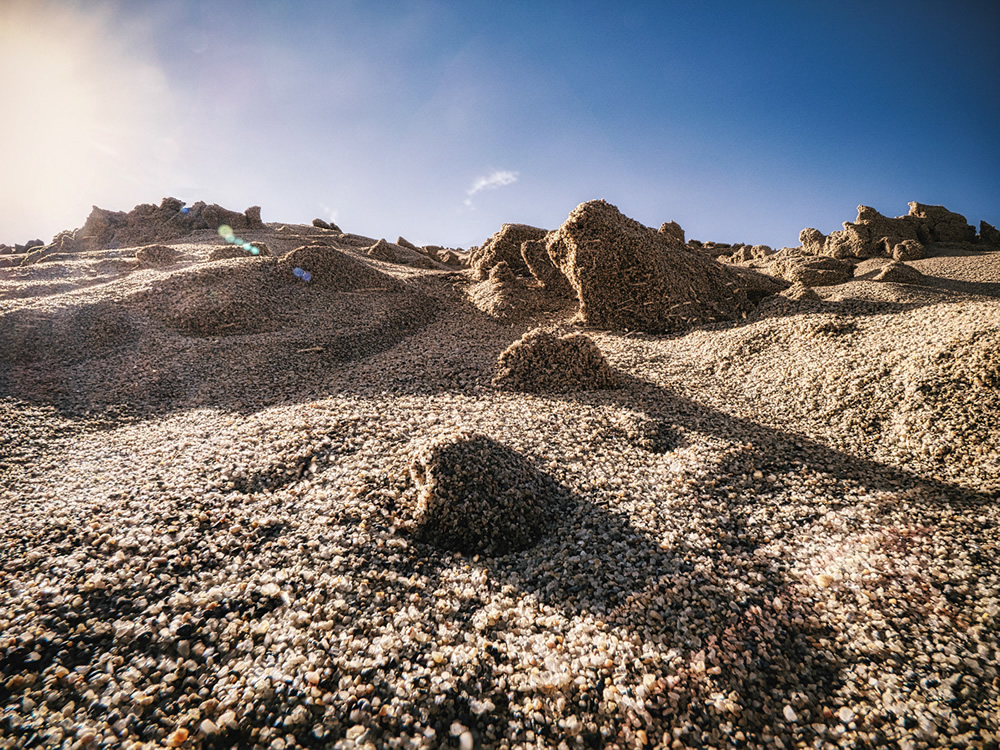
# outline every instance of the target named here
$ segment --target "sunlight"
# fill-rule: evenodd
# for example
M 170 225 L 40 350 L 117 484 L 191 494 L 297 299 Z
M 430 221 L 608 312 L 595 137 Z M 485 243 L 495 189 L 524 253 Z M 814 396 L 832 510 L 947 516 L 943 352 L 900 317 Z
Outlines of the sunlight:
M 164 75 L 156 66 L 136 57 L 129 39 L 110 34 L 104 11 L 83 11 L 41 3 L 13 3 L 0 10 L 0 110 L 6 114 L 0 125 L 0 159 L 6 173 L 0 201 L 0 224 L 7 233 L 23 226 L 52 233 L 66 227 L 50 226 L 51 217 L 73 210 L 82 222 L 94 202 L 111 203 L 128 196 L 128 186 L 140 179 L 139 170 L 156 169 L 164 161 L 176 157 L 176 145 L 154 138 L 155 122 L 169 116 L 169 94 Z

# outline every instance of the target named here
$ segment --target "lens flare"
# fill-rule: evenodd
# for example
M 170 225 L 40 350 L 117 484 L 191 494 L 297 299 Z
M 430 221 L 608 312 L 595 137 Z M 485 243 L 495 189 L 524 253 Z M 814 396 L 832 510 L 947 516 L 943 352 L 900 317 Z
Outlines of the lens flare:
M 219 235 L 228 243 L 235 245 L 251 255 L 258 256 L 260 255 L 261 250 L 250 242 L 236 236 L 232 228 L 227 225 L 220 225 L 217 231 Z

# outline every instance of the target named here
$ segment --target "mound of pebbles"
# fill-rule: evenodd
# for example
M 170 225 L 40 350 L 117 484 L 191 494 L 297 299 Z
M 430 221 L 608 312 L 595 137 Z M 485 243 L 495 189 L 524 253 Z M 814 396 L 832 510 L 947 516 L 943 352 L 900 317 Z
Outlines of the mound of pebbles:
M 238 258 L 259 257 L 271 257 L 273 254 L 269 246 L 265 243 L 257 241 L 249 243 L 255 251 L 245 249 L 242 245 L 238 246 L 230 244 L 218 246 L 211 251 L 209 257 L 210 261 Z
M 486 278 L 489 271 L 499 263 L 504 262 L 517 275 L 528 275 L 530 271 L 523 258 L 521 249 L 524 242 L 541 240 L 546 234 L 546 230 L 526 225 L 509 223 L 504 225 L 481 246 L 470 255 L 469 264 L 473 271 L 474 277 L 481 280 Z
M 143 246 L 136 251 L 135 256 L 138 261 L 141 268 L 155 268 L 171 266 L 178 262 L 182 256 L 181 252 L 175 248 L 165 245 L 159 244 Z
M 752 310 L 753 306 L 739 277 L 717 262 L 676 246 L 671 237 L 659 233 L 622 214 L 616 207 L 600 199 L 578 205 L 558 229 L 546 236 L 547 255 L 568 280 L 580 302 L 579 320 L 587 325 L 601 328 L 658 332 L 677 331 L 700 324 L 742 318 Z
M 536 329 L 527 333 L 502 352 L 497 362 L 497 372 L 492 381 L 496 387 L 525 392 L 566 392 L 570 391 L 612 389 L 618 387 L 618 379 L 599 348 L 590 338 L 583 334 L 575 333 L 559 336 L 542 329 Z
M 484 435 L 468 430 L 461 430 L 431 440 L 417 449 L 408 469 L 415 491 L 404 506 L 404 525 L 417 538 L 442 549 L 492 556 L 522 550 L 534 544 L 544 532 L 557 512 L 558 497 L 553 484 L 526 459 L 515 451 Z

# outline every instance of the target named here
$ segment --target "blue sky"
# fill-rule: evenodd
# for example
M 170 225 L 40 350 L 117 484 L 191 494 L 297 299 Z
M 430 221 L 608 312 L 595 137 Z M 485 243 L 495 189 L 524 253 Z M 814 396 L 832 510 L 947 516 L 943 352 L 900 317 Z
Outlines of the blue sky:
M 3 0 L 0 17 L 0 242 L 20 242 L 81 225 L 93 204 L 122 211 L 169 195 L 238 209 L 261 204 L 264 221 L 307 222 L 318 216 L 359 234 L 465 247 L 480 243 L 506 221 L 556 228 L 581 201 L 603 197 L 646 225 L 676 219 L 694 239 L 792 245 L 805 225 L 830 232 L 866 203 L 891 216 L 906 213 L 908 200 L 946 205 L 971 219 L 1000 223 L 1000 50 L 1000 4 L 993 2 L 721 2 L 454 2 L 150 0 L 142 3 Z

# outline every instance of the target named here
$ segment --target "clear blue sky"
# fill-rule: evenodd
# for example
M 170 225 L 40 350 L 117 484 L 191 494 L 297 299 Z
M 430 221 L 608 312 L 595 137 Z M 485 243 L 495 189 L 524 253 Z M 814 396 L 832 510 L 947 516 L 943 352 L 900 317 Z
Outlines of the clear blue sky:
M 265 221 L 309 222 L 315 217 L 334 220 L 347 232 L 464 247 L 481 242 L 506 221 L 554 228 L 581 201 L 603 197 L 646 225 L 676 219 L 694 239 L 794 245 L 801 227 L 835 230 L 863 203 L 890 215 L 906 213 L 908 200 L 947 205 L 973 221 L 1000 222 L 1000 3 L 951 1 L 623 2 L 455 2 L 150 0 L 146 2 L 2 0 L 0 15 L 0 242 L 20 242 L 81 225 L 93 204 L 120 210 L 169 195 L 239 209 L 259 203 Z

